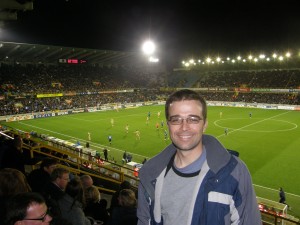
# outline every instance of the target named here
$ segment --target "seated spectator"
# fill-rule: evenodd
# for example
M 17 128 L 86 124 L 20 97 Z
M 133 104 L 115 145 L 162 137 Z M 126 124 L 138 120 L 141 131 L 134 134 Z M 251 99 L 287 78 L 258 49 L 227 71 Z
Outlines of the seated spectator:
M 20 193 L 25 193 L 31 191 L 29 184 L 28 184 L 25 176 L 23 173 L 16 169 L 10 168 L 0 169 L 0 218 L 4 218 L 7 201 L 13 196 Z M 4 223 L 3 219 L 0 219 L 0 225 L 3 225 Z
M 88 188 L 89 187 L 93 186 L 93 180 L 91 176 L 89 175 L 84 174 L 84 176 L 83 174 L 80 178 L 83 188 L 84 189 Z
M 14 196 L 10 199 L 7 209 L 6 220 L 6 225 L 29 224 L 48 224 L 52 221 L 52 217 L 48 214 L 48 210 L 45 201 L 41 195 L 37 193 L 31 192 L 26 193 L 21 193 Z
M 135 196 L 135 193 L 130 189 L 124 189 L 120 191 L 118 199 L 119 203 L 120 206 L 114 207 L 112 213 L 110 223 L 110 225 L 136 225 L 138 220 L 136 215 L 137 209 L 137 200 Z
M 114 207 L 119 206 L 119 202 L 118 199 L 120 191 L 124 189 L 131 189 L 131 184 L 127 181 L 123 181 L 120 185 L 119 190 L 116 191 L 113 195 L 111 199 L 110 210 L 109 208 L 110 213 L 112 212 Z
M 48 206 L 49 206 L 51 213 L 55 218 L 60 218 L 61 216 L 61 212 L 59 207 L 58 202 L 65 194 L 65 190 L 67 185 L 69 181 L 69 171 L 66 169 L 58 167 L 54 169 L 50 176 L 51 180 L 52 181 L 48 183 L 43 190 L 41 190 L 42 194 L 44 197 Z
M 107 222 L 109 216 L 106 206 L 107 208 L 107 201 L 101 201 L 101 196 L 99 191 L 97 187 L 93 186 L 86 188 L 84 192 L 85 194 L 86 206 L 84 210 L 85 215 L 89 217 L 92 217 L 93 219 L 102 221 L 104 225 L 108 223 Z
M 56 159 L 50 158 L 44 158 L 42 161 L 42 162 L 39 169 L 36 169 L 30 172 L 27 178 L 28 180 L 29 185 L 30 185 L 33 192 L 37 192 L 42 193 L 42 191 L 44 188 L 44 186 L 51 182 L 51 178 L 50 176 L 52 172 L 57 166 L 58 162 Z
M 5 196 L 11 196 L 18 193 L 22 193 L 31 191 L 31 189 L 24 174 L 20 171 L 16 169 L 10 168 L 5 168 L 0 170 L 0 181 L 1 179 L 0 186 L 0 197 Z
M 8 140 L 4 149 L 4 150 L 1 162 L 1 168 L 14 168 L 20 171 L 25 174 L 25 165 L 27 162 L 25 161 L 27 161 L 23 153 L 22 144 L 23 146 L 23 141 L 21 137 L 17 136 L 12 140 Z
M 84 196 L 83 192 L 83 188 L 80 179 L 76 177 L 70 181 L 67 185 L 65 193 L 66 193 L 62 198 L 58 200 L 58 204 L 61 211 L 61 217 L 65 219 L 72 223 L 74 225 L 91 225 L 90 221 L 85 215 L 83 211 Z

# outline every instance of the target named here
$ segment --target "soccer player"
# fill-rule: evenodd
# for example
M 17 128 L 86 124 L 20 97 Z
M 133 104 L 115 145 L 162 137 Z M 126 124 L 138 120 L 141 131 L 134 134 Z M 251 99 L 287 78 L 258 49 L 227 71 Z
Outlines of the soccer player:
M 224 130 L 226 137 L 228 134 L 228 128 L 224 128 L 226 129 Z
M 126 134 L 128 134 L 129 130 L 129 126 L 130 125 L 126 124 L 125 129 Z
M 156 126 L 156 130 L 160 129 L 159 128 L 159 123 L 157 122 L 155 126 Z
M 168 134 L 167 130 L 164 130 L 164 140 L 166 141 L 168 138 Z
M 162 119 L 161 124 L 161 129 L 163 129 L 164 125 L 164 121 Z
M 112 128 L 114 125 L 114 120 L 115 119 L 111 118 L 111 124 Z
M 141 131 L 137 130 L 134 132 L 136 136 L 136 140 L 140 140 L 140 132 Z
M 88 140 L 91 141 L 91 134 L 92 133 L 88 132 Z
M 111 145 L 112 141 L 112 136 L 110 134 L 108 137 L 109 144 Z

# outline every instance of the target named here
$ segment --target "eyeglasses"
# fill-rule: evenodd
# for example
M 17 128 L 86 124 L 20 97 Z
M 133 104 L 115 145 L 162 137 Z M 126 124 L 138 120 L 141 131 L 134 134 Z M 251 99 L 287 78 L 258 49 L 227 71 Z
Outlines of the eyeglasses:
M 47 218 L 48 215 L 50 217 L 48 213 L 50 212 L 47 212 L 49 211 L 45 212 L 46 213 L 41 216 L 43 217 L 30 219 L 26 218 L 22 220 L 25 220 L 38 221 L 45 222 Z
M 185 119 L 188 124 L 197 124 L 202 120 L 204 120 L 198 116 L 189 116 L 185 118 L 184 118 L 177 116 L 171 116 L 168 120 L 168 122 L 172 125 L 181 125 Z

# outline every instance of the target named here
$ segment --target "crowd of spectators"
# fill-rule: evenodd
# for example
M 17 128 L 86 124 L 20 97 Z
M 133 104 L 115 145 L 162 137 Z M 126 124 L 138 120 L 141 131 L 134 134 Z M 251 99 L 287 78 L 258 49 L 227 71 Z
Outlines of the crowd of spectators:
M 106 90 L 112 90 L 130 88 L 153 88 L 162 85 L 164 74 L 163 72 L 141 72 L 141 70 L 131 68 L 117 67 L 97 67 L 86 65 L 60 65 L 56 66 L 52 65 L 28 65 L 24 66 L 20 65 L 8 65 L 2 64 L 0 68 L 0 85 L 8 84 L 11 85 L 11 92 L 14 94 L 22 95 L 22 93 L 30 94 L 57 93 L 62 93 L 75 92 L 79 93 L 96 92 Z
M 205 87 L 238 87 L 261 88 L 288 89 L 299 88 L 300 84 L 300 70 L 259 70 L 257 71 L 254 70 L 250 71 L 242 71 L 210 72 L 207 74 L 203 75 L 195 82 L 194 86 Z
M 22 201 L 21 199 L 25 198 L 27 203 L 31 205 L 34 204 L 42 205 L 42 213 L 36 215 L 44 215 L 34 220 L 40 219 L 47 222 L 52 222 L 44 224 L 85 225 L 95 224 L 110 225 L 119 225 L 124 224 L 133 225 L 137 225 L 136 209 L 137 205 L 136 194 L 132 194 L 131 185 L 127 180 L 120 184 L 120 189 L 116 191 L 108 205 L 108 199 L 102 198 L 98 187 L 102 186 L 97 179 L 95 183 L 91 176 L 86 174 L 72 174 L 70 166 L 61 160 L 37 154 L 30 160 L 26 160 L 29 156 L 27 151 L 23 151 L 23 140 L 25 144 L 26 137 L 22 137 L 16 134 L 10 136 L 0 135 L 0 225 L 12 225 L 19 221 L 25 221 L 35 216 L 28 211 L 29 205 L 25 208 L 25 203 L 18 205 L 17 201 Z M 18 210 L 23 212 L 18 215 L 9 211 L 13 205 L 13 210 Z M 27 165 L 35 165 L 35 169 Z M 122 196 L 121 190 L 126 189 Z M 21 196 L 18 194 L 26 194 Z
M 159 99 L 163 100 L 168 93 L 161 92 L 160 88 L 171 87 L 186 87 L 188 85 L 192 88 L 228 88 L 227 92 L 213 92 L 211 91 L 203 93 L 208 100 L 221 101 L 237 101 L 253 103 L 286 104 L 299 105 L 300 103 L 299 94 L 294 92 L 288 93 L 280 93 L 257 91 L 259 92 L 234 92 L 232 88 L 291 89 L 299 89 L 300 85 L 300 70 L 276 70 L 256 71 L 252 70 L 248 71 L 234 71 L 198 72 L 184 72 L 181 77 L 179 72 L 145 72 L 133 68 L 117 67 L 98 67 L 86 65 L 75 66 L 73 65 L 51 65 L 47 66 L 43 65 L 8 65 L 2 64 L 0 68 L 0 115 L 9 115 L 60 110 L 93 107 L 98 107 L 104 104 L 111 103 L 116 103 L 121 104 L 125 103 L 154 101 Z M 37 97 L 38 94 L 57 94 L 57 96 L 45 97 Z M 125 92 L 117 92 L 121 90 L 128 90 Z
M 93 179 L 88 175 L 72 175 L 68 169 L 60 166 L 60 162 L 52 158 L 45 157 L 40 160 L 40 168 L 29 171 L 20 171 L 13 162 L 9 168 L 4 167 L 3 161 L 0 157 L 0 219 L 0 225 L 12 225 L 29 220 L 39 220 L 45 222 L 44 224 L 84 225 L 99 224 L 106 225 L 119 225 L 123 224 L 132 225 L 137 225 L 136 209 L 137 205 L 136 193 L 131 188 L 131 184 L 123 182 L 120 186 L 120 189 L 114 194 L 109 207 L 107 199 L 102 199 L 99 189 L 93 183 Z M 38 204 L 42 207 L 42 212 L 34 213 L 39 207 L 29 210 L 30 206 Z M 0 145 L 5 144 L 5 141 L 1 140 Z M 20 212 L 15 213 L 10 210 Z M 35 214 L 37 218 L 34 218 Z

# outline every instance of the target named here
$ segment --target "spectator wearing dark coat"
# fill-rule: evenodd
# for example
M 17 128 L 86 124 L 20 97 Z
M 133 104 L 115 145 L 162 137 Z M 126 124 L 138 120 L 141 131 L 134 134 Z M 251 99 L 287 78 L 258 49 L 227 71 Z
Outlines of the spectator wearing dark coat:
M 51 182 L 49 182 L 41 192 L 45 199 L 47 204 L 50 209 L 51 215 L 53 215 L 55 220 L 55 218 L 60 218 L 61 216 L 61 211 L 59 207 L 58 202 L 65 194 L 65 190 L 67 185 L 69 181 L 69 171 L 66 169 L 58 167 L 59 168 L 55 168 L 51 174 Z
M 28 180 L 29 185 L 30 185 L 33 192 L 37 192 L 42 193 L 42 192 L 47 184 L 51 182 L 51 178 L 50 176 L 53 171 L 57 166 L 58 162 L 56 159 L 50 158 L 44 158 L 42 161 L 39 169 L 36 169 L 30 172 L 27 178 Z
M 107 202 L 105 199 L 101 199 L 101 196 L 99 191 L 97 187 L 93 186 L 89 187 L 84 190 L 86 205 L 86 206 L 84 210 L 85 215 L 91 217 L 96 220 L 99 220 L 103 222 L 103 225 L 106 225 L 108 220 L 109 216 L 107 209 Z
M 18 170 L 25 174 L 25 165 L 27 162 L 25 161 L 27 161 L 23 153 L 22 147 L 23 143 L 23 141 L 21 137 L 17 136 L 12 140 L 8 140 L 5 145 L 4 148 L 3 157 L 1 161 L 1 168 L 13 168 Z
M 110 213 L 112 212 L 114 207 L 119 206 L 119 201 L 118 199 L 120 191 L 124 189 L 131 189 L 131 184 L 127 181 L 123 181 L 120 185 L 119 190 L 116 191 L 113 195 L 111 199 L 110 210 L 109 208 Z
M 137 199 L 136 199 L 134 191 L 130 189 L 124 189 L 120 191 L 118 199 L 120 205 L 114 208 L 113 209 L 109 225 L 136 225 L 138 221 L 137 214 L 136 216 L 137 210 Z
M 58 204 L 61 211 L 61 217 L 65 219 L 72 223 L 74 225 L 91 225 L 91 224 L 90 220 L 86 217 L 83 211 L 84 196 L 83 192 L 83 188 L 80 179 L 81 178 L 75 177 L 68 183 L 66 189 L 65 194 L 62 198 L 58 200 Z

